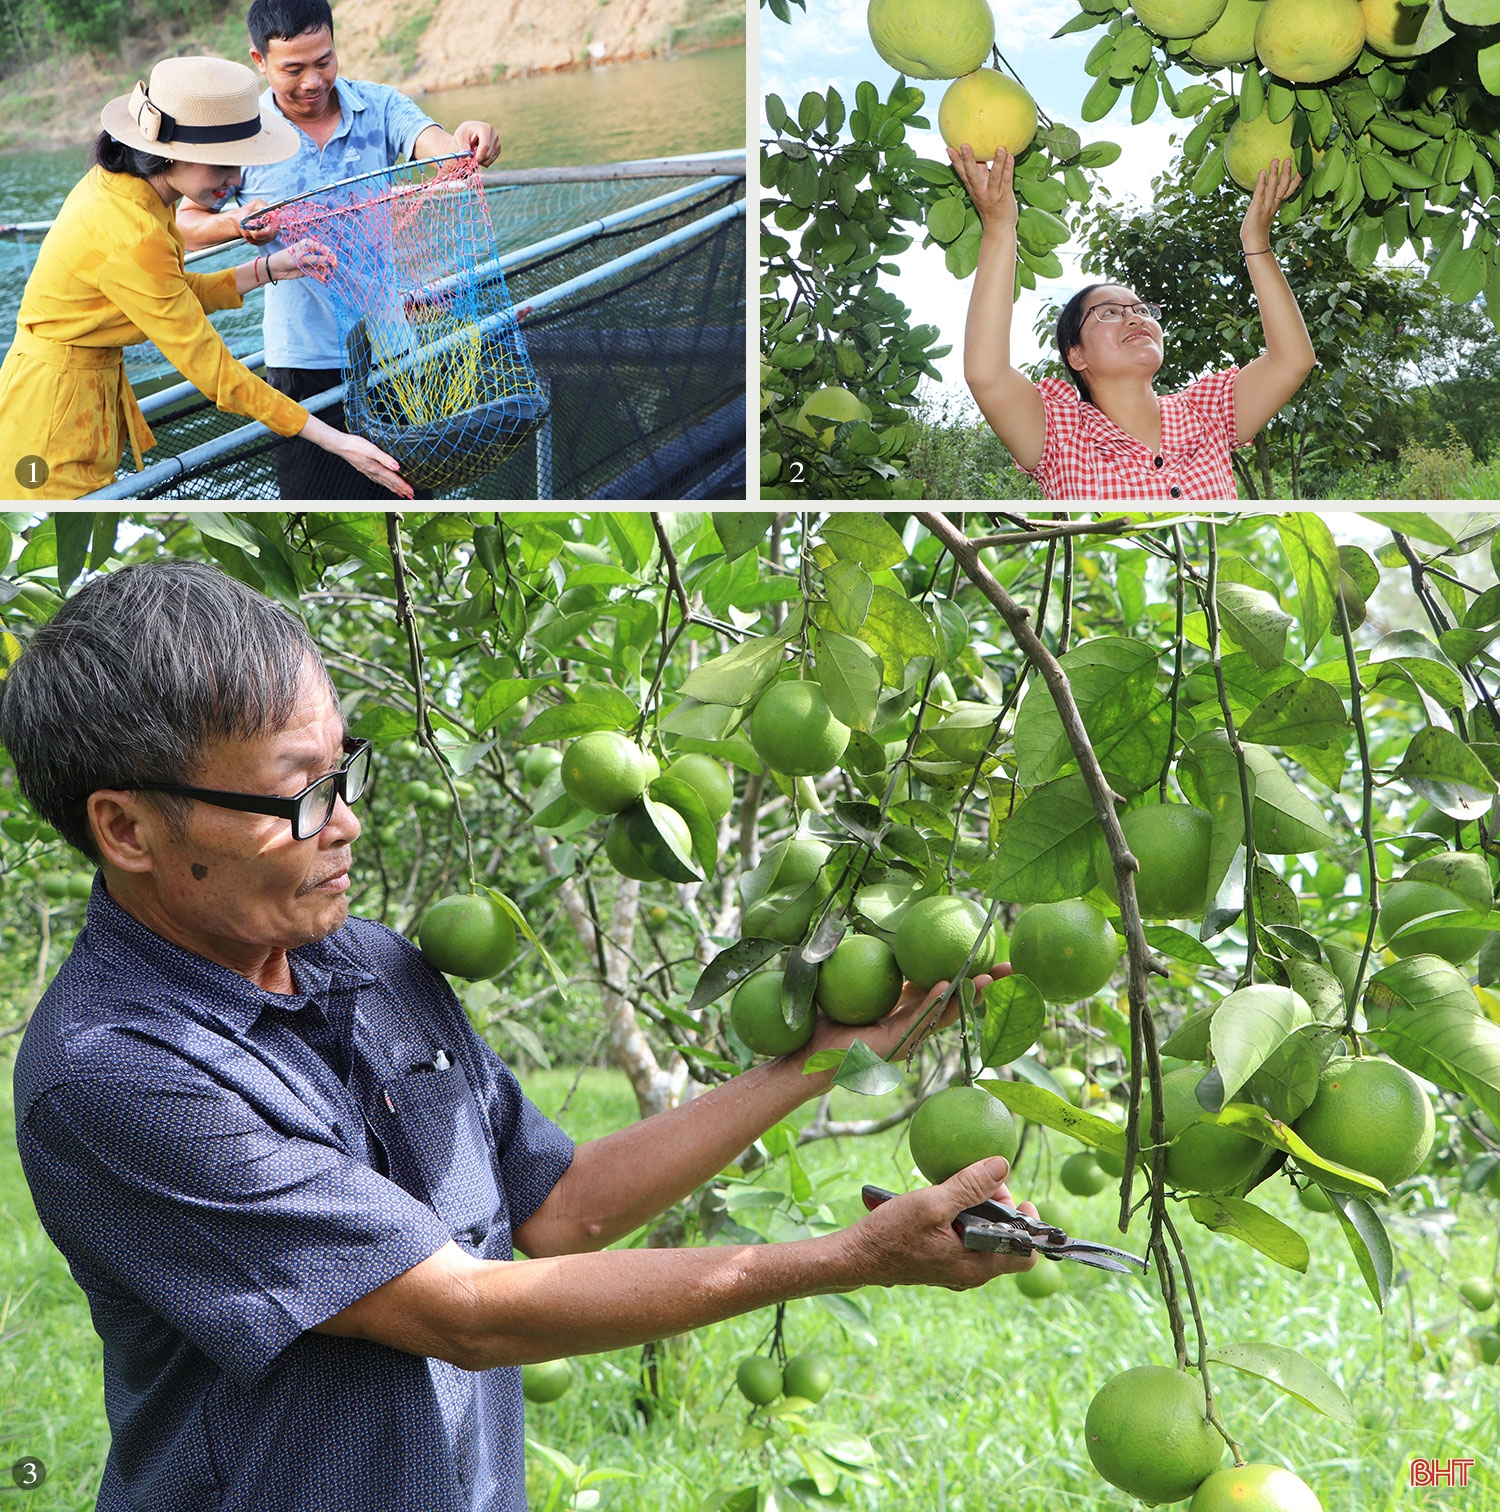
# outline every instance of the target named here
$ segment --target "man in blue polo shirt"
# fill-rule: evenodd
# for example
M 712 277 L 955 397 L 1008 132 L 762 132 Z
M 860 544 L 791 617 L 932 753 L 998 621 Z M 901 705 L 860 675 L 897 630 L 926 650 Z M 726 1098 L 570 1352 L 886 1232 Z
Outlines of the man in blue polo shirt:
M 179 208 L 178 222 L 189 250 L 238 238 L 276 250 L 282 245 L 270 226 L 247 232 L 242 224 L 255 210 L 356 175 L 393 166 L 398 161 L 468 151 L 485 167 L 499 157 L 501 141 L 492 125 L 475 121 L 462 122 L 451 135 L 391 86 L 339 78 L 329 0 L 254 0 L 248 15 L 252 62 L 268 79 L 267 99 L 299 131 L 300 152 L 269 170 L 261 165 L 243 168 L 239 206 L 218 211 Z M 266 381 L 299 402 L 341 383 L 342 352 L 331 300 L 315 278 L 268 286 L 264 298 Z M 293 439 L 275 447 L 278 481 L 283 499 L 365 499 L 379 496 L 355 469 L 311 444 Z M 324 422 L 346 429 L 342 405 L 318 412 Z
M 961 1208 L 1006 1193 L 1004 1160 L 979 1161 L 944 1184 L 897 1197 L 849 1229 L 794 1243 L 604 1250 L 690 1193 L 831 1080 L 801 1073 L 807 1055 L 861 1038 L 885 1054 L 920 1023 L 934 996 L 910 987 L 888 1018 L 855 1031 L 823 1021 L 806 1049 L 753 1069 L 688 1104 L 577 1147 L 528 1102 L 437 971 L 400 935 L 349 914 L 356 803 L 371 775 L 369 743 L 351 739 L 320 656 L 299 619 L 212 567 L 167 559 L 124 568 L 83 586 L 36 635 L 0 684 L 0 735 L 32 806 L 99 866 L 85 926 L 28 1025 L 14 1070 L 18 1146 L 39 1214 L 87 1296 L 100 1340 L 111 1443 L 97 1502 L 100 1512 L 515 1512 L 525 1509 L 520 1364 L 643 1343 L 788 1299 L 877 1283 L 972 1287 L 1031 1262 L 965 1250 L 950 1225 Z

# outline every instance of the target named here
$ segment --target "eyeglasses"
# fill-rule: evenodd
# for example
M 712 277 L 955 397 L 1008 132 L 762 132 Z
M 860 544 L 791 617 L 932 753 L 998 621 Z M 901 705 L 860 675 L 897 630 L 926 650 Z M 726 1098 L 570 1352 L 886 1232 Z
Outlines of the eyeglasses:
M 1124 320 L 1127 314 L 1160 322 L 1161 308 L 1154 303 L 1138 302 L 1130 305 L 1124 305 L 1116 303 L 1102 303 L 1089 308 L 1086 314 L 1094 314 L 1101 323 L 1114 323 Z
M 132 785 L 137 789 L 188 797 L 222 808 L 290 819 L 295 840 L 305 840 L 317 835 L 330 821 L 339 797 L 350 806 L 360 797 L 368 784 L 372 762 L 371 740 L 346 737 L 342 746 L 348 758 L 339 769 L 321 776 L 295 796 L 285 798 L 244 794 L 154 782 L 139 782 Z

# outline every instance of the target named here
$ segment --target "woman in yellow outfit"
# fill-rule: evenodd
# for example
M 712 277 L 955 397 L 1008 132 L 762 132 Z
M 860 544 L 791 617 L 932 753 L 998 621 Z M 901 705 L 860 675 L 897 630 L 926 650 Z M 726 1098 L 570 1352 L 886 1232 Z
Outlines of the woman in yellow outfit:
M 240 178 L 241 164 L 279 162 L 298 150 L 297 134 L 286 122 L 261 112 L 254 73 L 243 65 L 215 58 L 176 58 L 156 64 L 149 84 L 106 104 L 91 170 L 70 193 L 41 247 L 18 312 L 16 338 L 0 368 L 0 492 L 8 492 L 14 477 L 21 498 L 77 498 L 113 481 L 128 439 L 137 469 L 154 439 L 124 374 L 122 347 L 151 339 L 174 366 L 222 410 L 255 418 L 281 436 L 297 436 L 328 449 L 395 494 L 413 496 L 394 459 L 364 439 L 335 430 L 257 377 L 232 356 L 206 317 L 209 311 L 239 307 L 251 287 L 301 276 L 324 252 L 313 242 L 210 275 L 185 272 L 175 206 L 183 196 L 205 209 L 218 209 Z

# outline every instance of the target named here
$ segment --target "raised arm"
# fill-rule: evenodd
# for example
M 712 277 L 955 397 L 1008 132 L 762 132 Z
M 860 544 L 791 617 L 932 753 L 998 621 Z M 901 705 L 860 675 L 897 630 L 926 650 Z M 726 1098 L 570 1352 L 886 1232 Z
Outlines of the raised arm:
M 1241 226 L 1241 241 L 1260 312 L 1266 343 L 1265 351 L 1237 373 L 1234 388 L 1236 438 L 1242 442 L 1252 439 L 1300 387 L 1316 363 L 1316 355 L 1295 298 L 1271 246 L 1271 232 L 1279 206 L 1296 191 L 1302 179 L 1289 158 L 1261 172 Z
M 1022 468 L 1034 469 L 1042 458 L 1045 436 L 1044 406 L 1039 389 L 1011 363 L 1010 350 L 1017 243 L 1018 207 L 1013 188 L 1014 158 L 1001 147 L 991 165 L 975 159 L 971 146 L 964 144 L 959 152 L 950 147 L 947 154 L 982 219 L 982 240 L 966 322 L 964 364 L 965 378 L 985 418 Z

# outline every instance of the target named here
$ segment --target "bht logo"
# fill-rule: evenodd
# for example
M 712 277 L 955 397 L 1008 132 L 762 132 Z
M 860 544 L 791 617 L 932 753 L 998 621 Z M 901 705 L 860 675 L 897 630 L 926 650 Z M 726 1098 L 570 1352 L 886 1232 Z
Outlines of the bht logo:
M 1469 1480 L 1469 1473 L 1475 1462 L 1472 1458 L 1452 1458 L 1442 1461 L 1435 1459 L 1413 1458 L 1409 1473 L 1409 1488 L 1442 1486 L 1467 1487 Z

